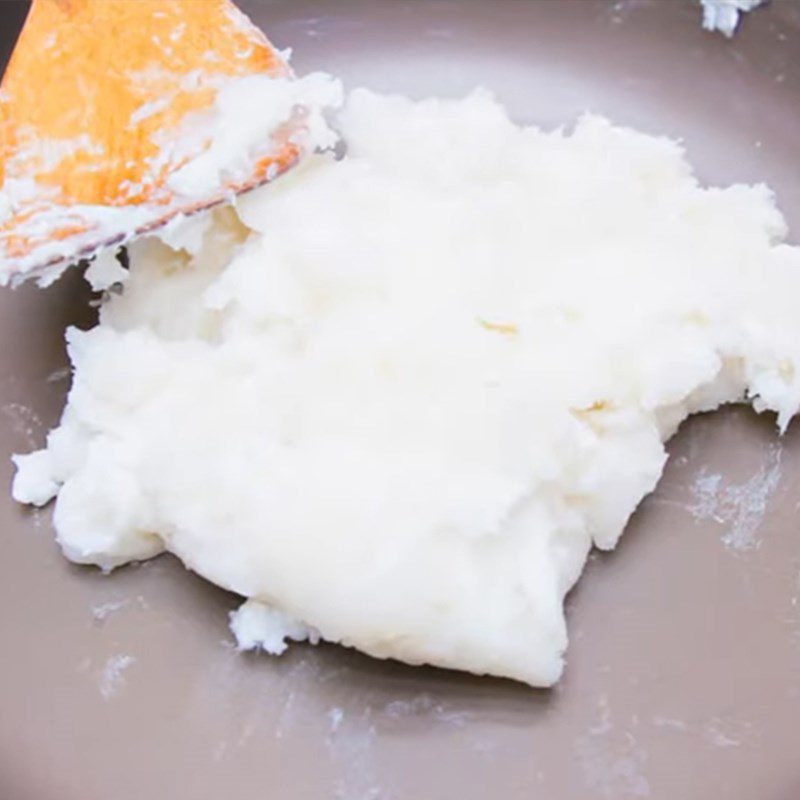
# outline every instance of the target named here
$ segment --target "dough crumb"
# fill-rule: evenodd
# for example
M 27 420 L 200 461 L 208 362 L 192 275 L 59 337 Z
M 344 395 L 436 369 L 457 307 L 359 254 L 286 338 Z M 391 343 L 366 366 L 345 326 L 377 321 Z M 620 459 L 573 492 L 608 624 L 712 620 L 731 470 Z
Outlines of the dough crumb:
M 733 36 L 737 28 L 742 13 L 748 12 L 763 4 L 767 0 L 701 0 L 703 7 L 703 28 L 709 31 L 719 31 L 729 38 Z
M 17 470 L 12 483 L 12 498 L 18 502 L 43 507 L 57 495 L 60 485 L 54 478 L 50 451 L 43 449 L 27 454 L 16 454 L 12 456 L 12 460 Z
M 309 641 L 313 644 L 317 644 L 320 637 L 315 630 L 295 620 L 278 610 L 256 600 L 248 600 L 230 614 L 230 627 L 236 639 L 239 651 L 261 649 L 273 655 L 280 655 L 288 648 L 287 639 L 298 642 Z

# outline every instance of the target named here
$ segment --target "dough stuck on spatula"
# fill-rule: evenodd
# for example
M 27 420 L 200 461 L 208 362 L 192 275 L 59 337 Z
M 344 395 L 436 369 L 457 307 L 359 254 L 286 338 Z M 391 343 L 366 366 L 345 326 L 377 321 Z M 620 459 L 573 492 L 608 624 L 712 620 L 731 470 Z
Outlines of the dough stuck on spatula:
M 295 81 L 285 58 L 230 0 L 34 0 L 0 87 L 0 286 L 36 277 L 42 286 L 54 281 L 67 266 L 181 217 L 212 206 L 278 176 L 321 143 L 320 107 L 339 96 L 338 83 L 313 75 Z

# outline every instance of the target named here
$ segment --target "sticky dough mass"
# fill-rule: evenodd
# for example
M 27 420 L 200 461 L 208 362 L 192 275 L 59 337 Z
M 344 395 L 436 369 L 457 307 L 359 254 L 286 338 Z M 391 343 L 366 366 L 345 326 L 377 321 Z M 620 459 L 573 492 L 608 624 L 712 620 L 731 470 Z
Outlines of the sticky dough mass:
M 567 639 L 562 603 L 593 546 L 613 548 L 636 504 L 655 487 L 666 458 L 663 443 L 688 414 L 750 397 L 758 410 L 773 409 L 782 428 L 798 408 L 800 250 L 781 243 L 786 227 L 764 186 L 702 189 L 677 144 L 585 116 L 570 132 L 516 127 L 488 94 L 418 103 L 359 91 L 352 93 L 338 121 L 348 148 L 345 159 L 319 154 L 285 177 L 217 211 L 131 245 L 129 275 L 107 259 L 93 264 L 91 277 L 101 285 L 124 277 L 124 292 L 108 294 L 97 328 L 67 332 L 75 378 L 63 418 L 42 452 L 17 457 L 16 498 L 40 504 L 57 494 L 54 527 L 67 558 L 108 568 L 169 550 L 200 575 L 249 599 L 231 621 L 241 645 L 281 652 L 287 638 L 337 641 L 376 656 L 505 676 L 546 686 L 560 678 Z

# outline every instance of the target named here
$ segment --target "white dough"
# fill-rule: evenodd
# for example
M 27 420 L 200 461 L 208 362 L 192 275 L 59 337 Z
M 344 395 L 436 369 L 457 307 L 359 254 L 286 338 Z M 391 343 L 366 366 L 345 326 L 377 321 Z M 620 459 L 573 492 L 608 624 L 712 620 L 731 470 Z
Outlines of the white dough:
M 189 250 L 149 238 L 130 247 L 131 270 L 122 294 L 108 297 L 94 330 L 67 332 L 75 376 L 62 424 L 48 436 L 47 455 L 20 460 L 13 493 L 22 502 L 42 503 L 60 487 L 54 516 L 59 540 L 69 558 L 108 567 L 169 549 L 200 575 L 259 603 L 233 618 L 240 644 L 281 651 L 284 638 L 303 638 L 309 630 L 370 654 L 514 678 L 548 686 L 561 676 L 567 637 L 561 601 L 580 574 L 591 545 L 612 549 L 637 503 L 655 487 L 666 458 L 662 443 L 689 413 L 750 397 L 785 427 L 800 402 L 800 250 L 783 244 L 784 223 L 766 187 L 700 188 L 678 144 L 585 116 L 571 132 L 517 128 L 488 94 L 478 92 L 461 101 L 412 101 L 360 91 L 353 92 L 339 121 L 349 150 L 343 161 L 324 154 L 214 215 Z
M 125 283 L 129 273 L 121 264 L 117 257 L 115 250 L 110 248 L 97 255 L 88 266 L 84 274 L 85 278 L 96 292 L 110 289 L 113 285 Z
M 256 600 L 248 600 L 230 615 L 230 627 L 236 638 L 240 650 L 262 649 L 272 655 L 281 655 L 287 648 L 286 638 L 295 641 L 310 641 L 315 644 L 320 640 L 317 632 L 298 622 L 282 612 Z
M 767 0 L 701 0 L 703 8 L 703 27 L 710 31 L 719 31 L 729 38 L 733 36 L 738 26 L 741 14 L 748 12 L 763 4 Z

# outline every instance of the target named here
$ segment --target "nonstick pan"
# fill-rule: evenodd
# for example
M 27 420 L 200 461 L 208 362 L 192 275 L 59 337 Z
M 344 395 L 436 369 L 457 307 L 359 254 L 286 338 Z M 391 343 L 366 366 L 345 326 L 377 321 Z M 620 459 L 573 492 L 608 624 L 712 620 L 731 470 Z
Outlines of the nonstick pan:
M 553 690 L 370 659 L 341 647 L 296 645 L 281 659 L 236 652 L 225 622 L 238 599 L 201 581 L 168 556 L 107 575 L 66 563 L 54 542 L 48 510 L 31 512 L 0 495 L 0 797 L 12 800 L 273 799 L 409 800 L 625 800 L 793 800 L 800 796 L 800 528 L 800 427 L 778 438 L 773 420 L 740 407 L 689 420 L 670 445 L 670 461 L 657 491 L 641 505 L 615 553 L 592 556 L 583 579 L 567 600 L 571 640 L 565 679 Z M 701 179 L 709 184 L 764 181 L 774 188 L 797 241 L 800 236 L 800 1 L 778 0 L 748 14 L 733 39 L 701 30 L 699 4 L 680 0 L 251 0 L 240 4 L 279 46 L 292 46 L 297 71 L 323 69 L 340 75 L 348 85 L 409 94 L 459 96 L 482 84 L 497 93 L 517 121 L 557 127 L 589 109 L 646 131 L 682 138 Z M 88 296 L 76 271 L 45 291 L 29 286 L 0 292 L 0 483 L 7 488 L 12 472 L 9 455 L 38 446 L 59 414 L 69 382 L 63 343 L 64 326 L 92 324 Z M 0 4 L 2 51 L 6 56 L 24 15 L 25 4 L 6 0 Z

